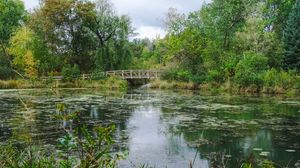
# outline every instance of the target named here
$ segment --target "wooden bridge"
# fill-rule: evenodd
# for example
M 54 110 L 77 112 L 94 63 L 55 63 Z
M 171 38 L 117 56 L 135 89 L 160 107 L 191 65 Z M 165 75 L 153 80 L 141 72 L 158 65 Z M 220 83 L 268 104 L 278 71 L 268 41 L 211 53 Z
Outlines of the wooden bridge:
M 124 80 L 127 79 L 156 79 L 160 77 L 161 73 L 161 71 L 159 70 L 115 70 L 111 71 L 102 72 L 106 77 L 110 77 L 115 76 L 119 77 Z M 41 77 L 41 79 L 51 79 L 59 81 L 63 79 L 63 76 L 53 76 L 51 77 Z M 92 75 L 90 74 L 83 74 L 77 79 L 87 80 L 92 78 Z
M 115 71 L 108 71 L 104 74 L 108 77 L 113 76 L 117 76 L 123 79 L 156 79 L 160 77 L 161 71 L 157 70 L 117 70 Z

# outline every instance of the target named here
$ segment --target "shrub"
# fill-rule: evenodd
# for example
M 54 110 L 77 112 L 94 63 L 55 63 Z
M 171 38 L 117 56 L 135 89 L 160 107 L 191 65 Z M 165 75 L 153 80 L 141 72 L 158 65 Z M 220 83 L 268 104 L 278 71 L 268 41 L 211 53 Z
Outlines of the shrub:
M 80 75 L 80 69 L 79 71 L 78 65 L 75 64 L 73 67 L 71 65 L 67 65 L 64 67 L 63 67 L 62 71 L 63 81 L 68 82 L 72 82 L 77 79 Z
M 263 83 L 262 76 L 262 72 L 267 69 L 267 58 L 262 55 L 250 52 L 244 54 L 244 59 L 240 60 L 238 64 L 237 64 L 235 76 L 235 82 L 238 86 L 243 87 L 247 87 L 252 86 L 250 87 L 256 86 L 258 89 Z
M 263 81 L 264 87 L 275 87 L 278 74 L 278 71 L 272 68 L 273 69 L 271 69 L 267 71 L 263 74 Z
M 269 87 L 267 88 L 274 87 L 284 89 L 284 90 L 291 89 L 294 87 L 296 87 L 297 81 L 296 75 L 294 72 L 288 71 L 290 72 L 282 71 L 278 71 L 274 69 L 273 69 L 266 71 L 263 75 L 263 81 L 264 87 Z
M 96 70 L 92 72 L 91 77 L 92 80 L 101 80 L 106 78 L 105 73 L 103 71 L 99 70 Z
M 189 71 L 177 68 L 171 68 L 166 70 L 165 70 L 162 75 L 162 79 L 168 80 L 172 80 L 186 82 L 192 81 L 191 80 L 193 76 Z
M 177 76 L 178 69 L 176 68 L 170 68 L 164 71 L 163 72 L 161 76 L 162 79 L 169 80 L 176 80 Z
M 9 68 L 9 67 L 1 65 L 0 66 L 0 79 L 7 79 L 11 77 L 12 77 L 12 73 L 10 69 Z
M 208 71 L 208 72 L 206 80 L 209 82 L 220 82 L 224 81 L 224 76 L 220 71 L 216 70 L 212 70 Z
M 293 88 L 296 82 L 296 75 L 292 72 L 291 71 L 287 72 L 285 71 L 281 71 L 278 75 L 278 77 L 276 81 L 276 84 L 284 89 L 288 89 Z

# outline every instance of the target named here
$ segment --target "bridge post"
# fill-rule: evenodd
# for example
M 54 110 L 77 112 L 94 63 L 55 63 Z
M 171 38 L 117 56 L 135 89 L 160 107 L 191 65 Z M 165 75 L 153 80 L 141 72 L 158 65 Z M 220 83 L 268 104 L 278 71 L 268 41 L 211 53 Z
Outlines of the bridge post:
M 141 70 L 138 70 L 138 77 L 141 78 Z

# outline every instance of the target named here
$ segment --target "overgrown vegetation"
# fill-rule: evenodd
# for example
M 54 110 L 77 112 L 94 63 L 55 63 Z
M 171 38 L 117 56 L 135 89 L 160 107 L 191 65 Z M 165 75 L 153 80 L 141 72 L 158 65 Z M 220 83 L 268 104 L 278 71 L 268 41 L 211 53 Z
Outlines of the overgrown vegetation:
M 104 127 L 95 127 L 90 131 L 85 125 L 78 125 L 75 130 L 66 127 L 60 128 L 66 131 L 66 135 L 58 139 L 57 145 L 54 147 L 45 147 L 36 145 L 28 138 L 19 137 L 18 144 L 20 144 L 22 140 L 25 144 L 23 148 L 12 142 L 5 144 L 2 143 L 0 149 L 0 167 L 17 167 L 21 168 L 32 167 L 39 168 L 50 167 L 81 167 L 85 168 L 90 167 L 102 167 L 113 168 L 117 166 L 117 161 L 125 157 L 125 153 L 116 153 L 113 149 L 115 143 L 113 139 L 114 126 Z M 61 121 L 77 120 L 78 111 L 70 114 L 66 111 L 65 105 L 59 103 L 58 106 L 59 115 L 55 117 Z
M 128 86 L 127 80 L 123 80 L 117 77 L 108 77 L 110 78 L 105 78 L 98 80 L 82 80 L 79 78 L 75 79 L 73 78 L 69 78 L 73 80 L 64 82 L 62 81 L 57 81 L 50 78 L 41 80 L 40 79 L 24 80 L 5 80 L 7 81 L 0 80 L 0 89 L 22 89 L 43 88 L 93 88 L 101 90 L 111 90 L 126 91 Z
M 244 92 L 285 93 L 299 93 L 299 80 L 298 75 L 300 70 L 298 66 L 299 62 L 299 42 L 297 42 L 299 31 L 299 6 L 300 2 L 298 0 L 276 1 L 217 0 L 213 0 L 212 2 L 205 5 L 198 11 L 186 15 L 178 13 L 176 9 L 170 9 L 166 18 L 167 36 L 163 39 L 158 39 L 154 43 L 156 47 L 156 52 L 160 53 L 159 59 L 157 59 L 157 54 L 153 54 L 150 58 L 161 64 L 165 68 L 165 72 L 161 77 L 169 82 L 168 86 L 183 82 L 192 83 L 197 86 L 188 88 L 207 88 L 206 85 L 217 89 L 228 90 L 238 92 Z M 155 81 L 152 86 L 162 88 L 166 87 L 163 82 L 159 87 Z
M 43 0 L 38 8 L 29 13 L 25 11 L 23 3 L 18 0 L 5 0 L 0 3 L 1 10 L 0 15 L 0 66 L 0 79 L 32 78 L 36 79 L 40 76 L 63 75 L 66 82 L 73 82 L 79 74 L 90 73 L 93 79 L 102 79 L 101 73 L 106 70 L 131 69 L 164 69 L 163 80 L 192 83 L 199 86 L 192 88 L 201 88 L 208 85 L 227 90 L 234 90 L 240 92 L 258 92 L 275 93 L 298 92 L 299 88 L 298 74 L 300 70 L 299 51 L 299 25 L 300 21 L 299 12 L 299 0 L 272 1 L 224 0 L 215 0 L 202 6 L 200 10 L 187 14 L 180 14 L 176 9 L 171 8 L 164 19 L 167 35 L 163 38 L 151 39 L 134 39 L 130 42 L 129 37 L 135 34 L 131 25 L 130 18 L 125 15 L 117 15 L 109 0 L 86 1 L 82 0 Z M 272 77 L 276 70 L 279 74 Z

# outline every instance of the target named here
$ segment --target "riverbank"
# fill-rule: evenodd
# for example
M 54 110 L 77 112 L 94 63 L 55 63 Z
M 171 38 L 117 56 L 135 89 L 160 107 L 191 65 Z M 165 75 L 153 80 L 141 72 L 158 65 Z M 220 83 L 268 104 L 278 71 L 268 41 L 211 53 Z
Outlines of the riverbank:
M 191 82 L 180 82 L 176 81 L 160 80 L 155 80 L 150 82 L 150 88 L 153 89 L 172 90 L 176 89 L 183 90 L 199 90 L 211 92 L 224 92 L 236 94 L 261 94 L 280 95 L 284 95 L 295 96 L 299 94 L 300 90 L 295 86 L 287 86 L 289 85 L 281 86 L 265 86 L 257 87 L 259 86 L 240 87 L 236 85 L 229 82 L 223 83 L 225 84 L 211 83 L 198 84 Z
M 128 86 L 128 85 L 127 81 L 114 77 L 110 77 L 105 79 L 99 80 L 75 80 L 72 82 L 66 82 L 55 80 L 5 80 L 7 81 L 0 80 L 0 89 L 23 89 L 44 88 L 93 88 L 103 90 L 126 90 Z

